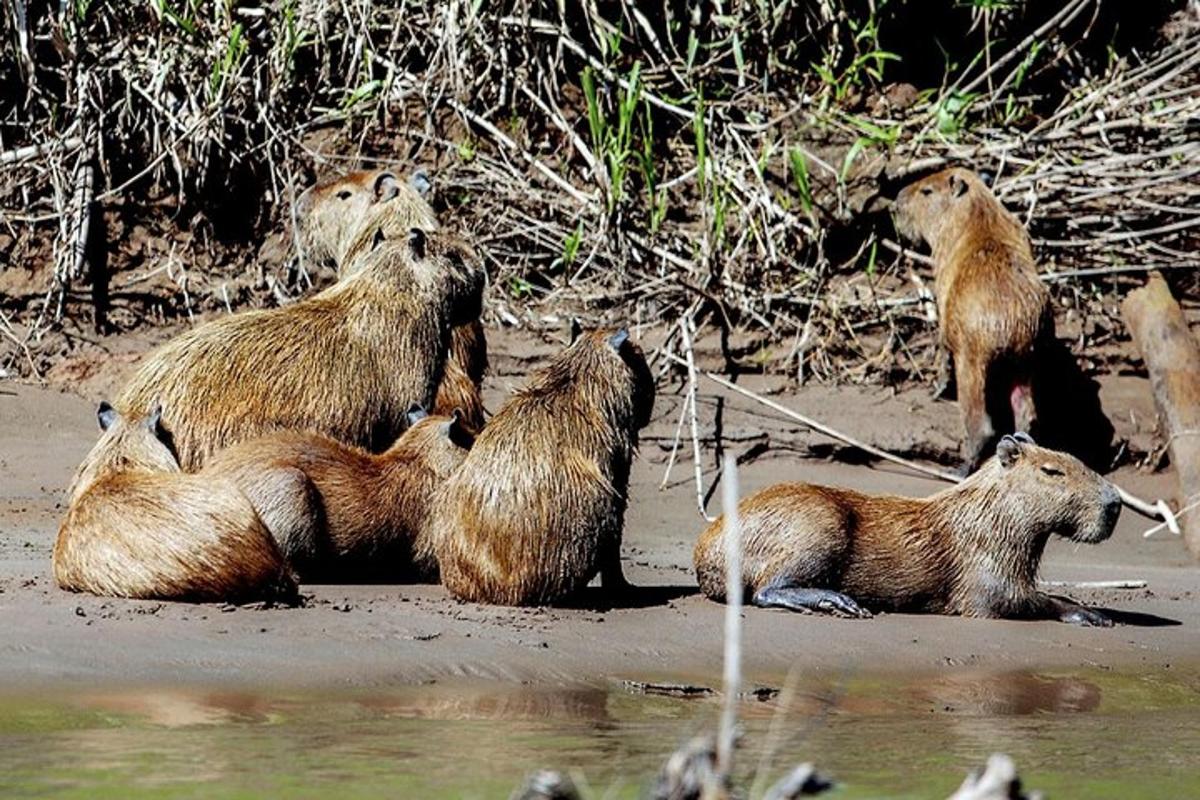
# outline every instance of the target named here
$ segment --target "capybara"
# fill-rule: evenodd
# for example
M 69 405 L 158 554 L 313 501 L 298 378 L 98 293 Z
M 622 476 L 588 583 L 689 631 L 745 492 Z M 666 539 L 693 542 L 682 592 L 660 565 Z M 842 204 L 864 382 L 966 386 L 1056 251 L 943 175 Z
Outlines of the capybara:
M 354 257 L 367 237 L 374 234 L 374 229 L 382 228 L 385 236 L 393 236 L 414 227 L 432 230 L 437 227 L 436 216 L 424 198 L 430 183 L 424 173 L 418 172 L 404 185 L 390 170 L 366 170 L 330 178 L 307 189 L 297 201 L 297 219 L 301 240 L 310 258 L 333 264 L 342 279 L 359 268 L 361 260 Z M 486 340 L 482 323 L 476 318 L 454 327 L 448 358 L 433 407 L 433 413 L 446 416 L 459 409 L 467 425 L 476 431 L 482 428 L 485 419 L 480 387 L 488 366 Z
M 457 417 L 428 416 L 418 405 L 409 410 L 409 426 L 392 447 L 378 456 L 314 432 L 283 431 L 243 442 L 214 455 L 201 472 L 230 479 L 246 494 L 300 578 L 306 581 L 350 581 L 420 579 L 436 576 L 436 563 L 414 561 L 416 537 L 422 532 L 434 492 L 464 460 L 473 439 Z
M 654 400 L 654 382 L 641 352 L 624 329 L 584 334 L 529 379 L 528 385 L 508 400 L 483 429 L 461 467 L 435 495 L 425 544 L 435 546 L 444 585 L 460 599 L 508 605 L 555 604 L 582 590 L 599 571 L 605 591 L 617 593 L 627 588 L 620 565 L 620 548 L 630 468 L 639 430 L 648 423 Z
M 312 297 L 281 308 L 247 312 L 212 320 L 184 333 L 151 353 L 119 397 L 116 406 L 126 417 L 141 418 L 156 401 L 165 405 L 164 423 L 183 470 L 196 471 L 211 453 L 240 441 L 280 429 L 310 429 L 377 452 L 392 443 L 405 426 L 405 413 L 413 403 L 431 407 L 442 376 L 453 325 L 478 317 L 484 279 L 471 249 L 448 233 L 414 229 L 399 241 L 379 240 L 358 257 L 366 262 L 352 275 Z
M 432 231 L 438 227 L 436 215 L 424 196 L 430 187 L 425 173 L 417 172 L 404 184 L 393 171 L 383 169 L 358 171 L 332 177 L 317 183 L 305 190 L 296 201 L 297 232 L 305 257 L 318 263 L 336 267 L 341 273 L 350 260 L 351 253 L 363 249 L 364 239 L 371 237 L 380 229 L 388 239 L 402 238 L 412 227 Z
M 118 597 L 192 601 L 295 600 L 296 582 L 270 535 L 247 498 L 229 481 L 181 473 L 177 461 L 163 440 L 158 409 L 139 420 L 126 420 L 105 402 L 97 414 L 104 433 L 81 465 L 69 491 L 69 507 L 53 550 L 53 571 L 58 585 L 64 589 Z
M 1026 433 L 1003 436 L 994 456 L 963 483 L 924 499 L 870 495 L 850 490 L 799 483 L 777 484 L 746 498 L 739 505 L 743 547 L 742 566 L 746 600 L 753 605 L 869 617 L 865 608 L 912 611 L 980 617 L 1049 618 L 1084 625 L 1111 625 L 1106 616 L 1067 600 L 1039 592 L 1035 586 L 1039 563 L 1048 537 L 1053 534 L 1086 544 L 1109 538 L 1122 508 L 1118 490 L 1071 455 L 1036 446 Z M 724 517 L 705 529 L 694 550 L 694 561 L 701 591 L 714 600 L 725 599 Z
M 895 228 L 906 238 L 926 241 L 932 252 L 939 323 L 938 340 L 941 358 L 936 396 L 945 393 L 953 370 L 966 434 L 962 449 L 966 472 L 974 471 L 988 454 L 997 435 L 1015 431 L 1030 432 L 1037 418 L 1034 388 L 1040 351 L 1054 340 L 1054 321 L 1049 292 L 1039 279 L 1028 234 L 1019 221 L 1008 212 L 979 177 L 965 168 L 951 168 L 914 182 L 899 193 L 894 208 Z

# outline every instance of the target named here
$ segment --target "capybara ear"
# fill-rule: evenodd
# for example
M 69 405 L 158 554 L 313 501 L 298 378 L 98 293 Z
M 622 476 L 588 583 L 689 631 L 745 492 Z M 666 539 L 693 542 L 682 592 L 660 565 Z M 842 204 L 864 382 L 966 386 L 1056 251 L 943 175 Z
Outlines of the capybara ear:
M 1019 443 L 1032 445 L 1037 443 L 1029 434 L 1025 432 L 1018 431 L 1010 435 Z
M 572 317 L 570 322 L 569 337 L 572 344 L 582 335 L 582 325 L 577 317 Z
M 968 189 L 967 181 L 963 179 L 959 174 L 952 173 L 949 179 L 949 183 L 954 197 L 959 197 L 966 193 Z
M 107 401 L 101 401 L 97 410 L 97 419 L 101 430 L 106 431 L 119 419 L 120 415 Z
M 624 345 L 629 339 L 629 334 L 626 328 L 621 328 L 609 337 L 608 341 L 610 345 L 614 350 L 619 352 Z
M 1019 460 L 1021 453 L 1022 443 L 1012 435 L 1004 435 L 996 446 L 996 454 L 1002 466 L 1006 468 L 1010 468 Z
M 417 170 L 409 179 L 409 186 L 420 195 L 424 197 L 431 191 L 432 187 L 431 181 L 428 173 L 424 170 Z
M 409 233 L 409 244 L 411 252 L 415 260 L 421 260 L 425 258 L 427 239 L 425 231 L 419 228 L 412 228 Z
M 157 435 L 160 429 L 163 411 L 162 403 L 156 403 L 144 421 L 144 425 L 148 430 Z
M 413 403 L 406 412 L 407 425 L 411 427 L 421 420 L 427 417 L 428 413 L 424 407 L 419 403 Z
M 392 199 L 396 197 L 400 190 L 400 185 L 396 175 L 390 172 L 381 172 L 375 179 L 373 187 L 375 202 L 384 202 Z

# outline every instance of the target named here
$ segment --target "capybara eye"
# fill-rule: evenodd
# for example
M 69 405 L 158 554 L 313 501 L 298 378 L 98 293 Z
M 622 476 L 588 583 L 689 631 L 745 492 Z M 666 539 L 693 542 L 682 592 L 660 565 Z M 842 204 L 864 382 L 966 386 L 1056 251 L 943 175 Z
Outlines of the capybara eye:
M 352 196 L 352 192 L 348 190 L 341 190 L 336 195 L 338 199 L 343 200 L 347 200 Z
M 1049 476 L 1059 477 L 1065 474 L 1062 470 L 1050 464 L 1043 464 L 1040 468 L 1043 473 Z
M 930 195 L 934 192 L 931 187 L 922 187 L 920 191 L 922 195 L 926 195 L 926 196 Z

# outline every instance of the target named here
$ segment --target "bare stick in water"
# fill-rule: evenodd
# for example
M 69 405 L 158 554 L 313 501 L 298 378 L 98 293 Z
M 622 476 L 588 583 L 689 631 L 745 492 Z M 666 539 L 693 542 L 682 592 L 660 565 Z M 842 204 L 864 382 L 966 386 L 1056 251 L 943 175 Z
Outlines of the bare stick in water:
M 734 747 L 736 738 L 737 704 L 741 681 L 740 660 L 741 613 L 744 587 L 742 579 L 741 558 L 742 553 L 740 525 L 738 514 L 738 486 L 736 457 L 728 452 L 723 459 L 722 478 L 724 523 L 725 531 L 724 538 L 727 573 L 724 643 L 724 702 L 717 749 L 718 778 L 727 785 L 732 772 Z

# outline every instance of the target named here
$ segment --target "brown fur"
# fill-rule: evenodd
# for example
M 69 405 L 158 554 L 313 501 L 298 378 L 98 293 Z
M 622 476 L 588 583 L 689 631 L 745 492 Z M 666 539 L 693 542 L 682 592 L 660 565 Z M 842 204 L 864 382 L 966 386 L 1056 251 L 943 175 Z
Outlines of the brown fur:
M 157 416 L 131 423 L 119 418 L 112 422 L 82 464 L 70 489 L 68 512 L 60 528 L 52 556 L 55 579 L 61 588 L 107 596 L 153 599 L 203 601 L 296 598 L 296 585 L 278 549 L 248 500 L 232 483 L 180 473 L 177 461 L 157 435 Z
M 478 317 L 483 278 L 471 250 L 448 234 L 413 232 L 402 241 L 380 240 L 354 257 L 360 263 L 357 272 L 311 298 L 277 309 L 250 312 L 219 318 L 194 328 L 154 351 L 119 397 L 116 405 L 125 416 L 140 417 L 157 401 L 166 407 L 165 423 L 183 469 L 194 472 L 212 452 L 248 438 L 281 429 L 310 429 L 374 451 L 393 441 L 404 428 L 406 411 L 412 404 L 431 406 L 443 372 L 453 324 Z
M 388 170 L 369 170 L 331 178 L 305 190 L 297 202 L 297 216 L 303 241 L 309 256 L 333 263 L 343 278 L 355 271 L 357 263 L 352 254 L 361 248 L 362 239 L 381 227 L 387 236 L 399 236 L 413 226 L 432 230 L 437 224 L 433 211 L 411 184 L 403 184 Z M 432 408 L 434 414 L 449 415 L 456 409 L 461 411 L 468 426 L 477 431 L 484 426 L 484 413 L 481 392 L 482 381 L 487 369 L 487 347 L 482 324 L 476 319 L 455 327 L 444 374 Z
M 648 422 L 653 405 L 654 383 L 640 351 L 622 332 L 594 332 L 581 337 L 538 373 L 500 409 L 483 430 L 462 466 L 436 494 L 427 543 L 436 548 L 445 586 L 460 599 L 510 605 L 552 604 L 580 591 L 599 571 L 607 591 L 625 588 L 620 566 L 620 548 L 630 465 L 636 448 L 637 432 Z
M 386 451 L 378 456 L 316 433 L 288 431 L 241 443 L 215 455 L 201 473 L 229 479 L 246 493 L 283 552 L 303 580 L 345 580 L 427 578 L 436 575 L 436 563 L 415 560 L 417 538 L 423 528 L 435 490 L 458 468 L 468 452 L 471 440 L 456 417 L 433 416 L 418 420 Z
M 974 470 L 986 455 L 997 434 L 1017 430 L 1028 433 L 1037 420 L 1033 384 L 1040 349 L 1054 337 L 1054 323 L 1049 292 L 1039 279 L 1028 235 L 1018 220 L 1002 206 L 985 184 L 971 171 L 954 167 L 915 182 L 900 192 L 895 205 L 896 228 L 904 237 L 925 242 L 931 247 L 935 272 L 935 291 L 939 315 L 939 346 L 945 358 L 952 359 L 966 435 L 962 451 L 968 468 Z M 949 382 L 949 361 L 942 365 L 941 388 Z
M 834 590 L 870 607 L 983 617 L 1075 617 L 1069 620 L 1105 624 L 1102 616 L 1036 590 L 1036 577 L 1045 542 L 1053 534 L 1088 543 L 1104 541 L 1112 532 L 1122 504 L 1115 488 L 1072 456 L 1036 446 L 1026 435 L 1003 437 L 996 456 L 964 483 L 924 499 L 869 495 L 850 490 L 797 483 L 775 485 L 744 499 L 739 506 L 743 546 L 742 571 L 747 600 L 762 605 L 785 605 L 764 600 L 764 592 L 781 588 Z M 724 519 L 718 519 L 702 533 L 693 557 L 702 592 L 713 599 L 725 598 Z

